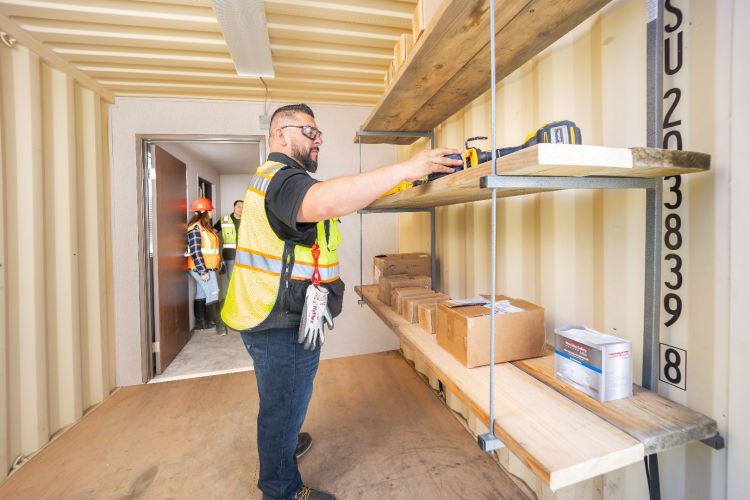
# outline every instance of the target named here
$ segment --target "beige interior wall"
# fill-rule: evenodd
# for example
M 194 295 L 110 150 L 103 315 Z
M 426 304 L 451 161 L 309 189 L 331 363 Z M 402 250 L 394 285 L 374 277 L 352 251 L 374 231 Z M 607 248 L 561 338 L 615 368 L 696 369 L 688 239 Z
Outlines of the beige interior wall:
M 11 49 L 0 44 L 0 156 L 2 163 L 0 216 L 3 239 L 0 248 L 0 447 L 0 477 L 46 444 L 57 432 L 75 422 L 90 407 L 102 401 L 113 389 L 111 310 L 111 251 L 109 241 L 108 137 L 106 115 L 108 105 L 98 94 L 80 85 L 69 74 L 47 63 L 46 59 L 20 43 Z
M 233 205 L 235 201 L 244 199 L 246 188 L 252 178 L 252 173 L 247 174 L 224 174 L 220 175 L 219 189 L 221 194 L 220 199 L 221 200 L 220 209 L 215 216 L 216 220 L 233 212 Z
M 684 148 L 712 154 L 712 173 L 683 177 L 682 234 L 685 242 L 679 252 L 683 259 L 682 316 L 674 326 L 662 330 L 661 341 L 688 350 L 687 391 L 660 384 L 660 393 L 715 418 L 723 435 L 727 430 L 727 366 L 729 355 L 729 235 L 742 230 L 729 220 L 730 170 L 729 144 L 731 97 L 733 0 L 672 0 L 683 11 L 684 67 L 676 76 L 665 79 L 665 89 L 680 86 L 683 95 L 674 117 L 681 120 Z M 537 302 L 546 309 L 546 329 L 550 339 L 555 327 L 580 323 L 633 341 L 635 380 L 641 381 L 644 284 L 645 193 L 622 191 L 572 191 L 536 195 L 498 201 L 498 257 L 496 274 L 499 292 Z M 646 1 L 617 0 L 497 85 L 497 147 L 519 144 L 527 133 L 552 120 L 572 119 L 581 127 L 584 143 L 626 147 L 646 145 Z M 438 208 L 438 248 L 443 290 L 454 297 L 470 297 L 490 291 L 490 201 Z M 723 498 L 726 494 L 726 450 L 717 452 L 698 442 L 659 455 L 664 498 Z M 490 134 L 490 98 L 489 91 L 436 129 L 438 146 L 462 147 L 464 137 Z M 606 476 L 596 496 L 610 498 L 647 498 L 644 468 L 638 464 Z M 399 243 L 401 251 L 429 250 L 428 218 L 406 214 L 400 216 Z M 402 157 L 423 146 L 399 147 Z M 747 408 L 740 403 L 737 414 L 748 418 Z M 662 277 L 669 280 L 669 268 L 665 263 Z M 675 22 L 669 12 L 664 20 Z
M 730 290 L 730 343 L 728 398 L 728 498 L 738 500 L 747 497 L 750 486 L 750 430 L 750 392 L 747 385 L 747 361 L 750 357 L 750 341 L 745 313 L 750 300 L 750 213 L 750 170 L 747 165 L 750 154 L 750 143 L 747 139 L 747 134 L 750 129 L 750 67 L 746 48 L 750 46 L 750 2 L 736 2 L 733 14 L 734 19 L 732 61 L 732 104 L 730 141 L 731 145 L 731 213 L 732 226 L 730 256 L 731 265 Z
M 5 402 L 0 413 L 0 430 L 8 429 L 8 414 L 7 409 L 8 393 L 7 389 L 8 381 L 8 372 L 7 359 L 8 353 L 7 344 L 8 334 L 7 293 L 7 275 L 6 271 L 7 267 L 5 244 L 3 242 L 0 246 L 0 401 Z M 0 192 L 5 200 L 5 151 L 4 144 L 5 140 L 4 133 L 4 100 L 2 96 L 3 81 L 0 75 Z M 0 431 L 0 471 L 7 471 L 9 467 L 9 436 L 7 431 Z M 5 201 L 0 203 L 0 234 L 7 234 L 7 225 L 5 215 Z M 0 69 L 2 69 L 2 60 L 0 60 Z M 5 238 L 0 241 L 4 242 Z

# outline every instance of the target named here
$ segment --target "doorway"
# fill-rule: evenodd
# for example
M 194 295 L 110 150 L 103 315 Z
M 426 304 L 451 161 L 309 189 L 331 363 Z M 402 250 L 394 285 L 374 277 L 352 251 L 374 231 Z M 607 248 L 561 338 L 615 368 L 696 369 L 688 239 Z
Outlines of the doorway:
M 255 170 L 265 159 L 265 136 L 233 136 L 229 137 L 162 135 L 136 137 L 140 148 L 139 173 L 141 177 L 140 208 L 144 228 L 141 235 L 141 348 L 142 378 L 144 383 L 189 378 L 249 370 L 252 366 L 238 333 L 229 330 L 226 336 L 219 336 L 214 329 L 194 330 L 193 303 L 195 284 L 186 271 L 186 224 L 191 214 L 190 205 L 196 197 L 209 198 L 214 206 L 213 223 L 232 211 L 233 201 L 244 198 L 244 191 Z M 223 294 L 228 281 L 228 276 L 219 276 Z
M 214 201 L 213 192 L 213 184 L 210 182 L 204 179 L 199 176 L 198 179 L 198 191 L 197 196 L 209 199 L 213 202 Z

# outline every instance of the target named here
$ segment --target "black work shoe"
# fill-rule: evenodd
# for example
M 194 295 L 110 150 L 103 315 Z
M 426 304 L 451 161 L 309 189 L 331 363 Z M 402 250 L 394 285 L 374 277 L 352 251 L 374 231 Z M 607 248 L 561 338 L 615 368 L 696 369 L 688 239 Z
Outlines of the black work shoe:
M 298 436 L 297 443 L 295 451 L 295 455 L 298 460 L 303 455 L 312 447 L 312 439 L 310 434 L 306 432 L 301 432 Z
M 304 485 L 294 496 L 294 500 L 335 500 L 335 496 L 329 493 L 315 490 Z

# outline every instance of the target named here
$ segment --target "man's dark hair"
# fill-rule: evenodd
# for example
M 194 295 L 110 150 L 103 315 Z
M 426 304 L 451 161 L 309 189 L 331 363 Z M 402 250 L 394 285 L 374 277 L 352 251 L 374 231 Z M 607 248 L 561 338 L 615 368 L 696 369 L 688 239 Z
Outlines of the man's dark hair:
M 295 104 L 283 106 L 275 110 L 272 115 L 270 123 L 271 123 L 272 128 L 277 117 L 277 115 L 280 119 L 284 118 L 289 117 L 297 113 L 303 113 L 308 115 L 314 118 L 314 114 L 312 110 L 308 105 L 301 103 Z
M 233 207 L 237 205 L 239 203 L 243 203 L 245 202 L 241 199 L 237 199 L 239 200 L 235 200 L 233 204 Z

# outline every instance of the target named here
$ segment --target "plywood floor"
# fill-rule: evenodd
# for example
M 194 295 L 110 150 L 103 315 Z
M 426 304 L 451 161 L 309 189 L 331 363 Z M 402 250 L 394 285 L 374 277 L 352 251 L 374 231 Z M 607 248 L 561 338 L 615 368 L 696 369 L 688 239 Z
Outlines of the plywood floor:
M 44 450 L 0 487 L 0 498 L 64 498 L 68 499 L 119 498 L 261 498 L 255 486 L 259 467 L 255 445 L 257 398 L 252 371 L 204 378 L 123 388 Z M 475 445 L 467 432 L 397 352 L 385 353 L 323 361 L 316 381 L 315 391 L 305 427 L 314 437 L 313 449 L 299 462 L 306 483 L 335 492 L 339 499 L 483 499 L 526 498 L 505 473 Z

